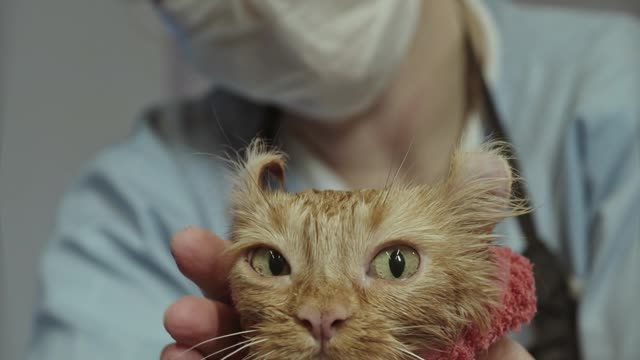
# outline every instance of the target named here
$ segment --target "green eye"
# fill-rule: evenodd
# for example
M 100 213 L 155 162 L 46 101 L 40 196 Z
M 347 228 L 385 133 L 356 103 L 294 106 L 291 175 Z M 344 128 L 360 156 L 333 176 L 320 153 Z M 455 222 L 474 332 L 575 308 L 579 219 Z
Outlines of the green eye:
M 417 252 L 413 249 L 407 246 L 393 246 L 383 250 L 379 253 L 376 256 L 371 263 L 369 272 L 372 276 L 383 279 L 390 280 L 404 279 L 408 278 L 417 272 L 420 262 L 420 258 Z
M 282 276 L 289 275 L 291 271 L 289 265 L 283 255 L 277 251 L 266 247 L 261 247 L 256 249 L 251 253 L 249 262 L 252 268 L 261 275 L 266 276 Z

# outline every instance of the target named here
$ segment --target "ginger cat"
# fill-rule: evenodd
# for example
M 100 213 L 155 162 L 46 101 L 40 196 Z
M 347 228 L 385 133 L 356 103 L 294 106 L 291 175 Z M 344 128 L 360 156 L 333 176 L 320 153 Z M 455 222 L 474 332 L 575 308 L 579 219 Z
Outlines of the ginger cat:
M 449 178 L 432 186 L 414 184 L 394 177 L 389 185 L 380 190 L 286 192 L 282 186 L 285 176 L 285 154 L 269 149 L 261 140 L 255 140 L 248 148 L 245 159 L 238 164 L 231 204 L 233 222 L 230 238 L 233 243 L 230 251 L 237 259 L 231 273 L 230 281 L 233 301 L 241 317 L 247 340 L 241 345 L 248 351 L 247 359 L 422 359 L 417 355 L 432 351 L 445 351 L 455 340 L 466 325 L 473 322 L 483 329 L 490 325 L 490 310 L 499 300 L 496 269 L 490 250 L 496 237 L 490 233 L 497 222 L 525 211 L 520 202 L 509 197 L 514 175 L 496 144 L 490 144 L 475 153 L 456 153 L 452 158 Z

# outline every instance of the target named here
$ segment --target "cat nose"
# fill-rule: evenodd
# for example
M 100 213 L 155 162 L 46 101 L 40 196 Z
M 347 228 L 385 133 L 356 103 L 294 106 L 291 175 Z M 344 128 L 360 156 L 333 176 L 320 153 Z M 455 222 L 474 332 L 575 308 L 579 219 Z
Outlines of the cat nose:
M 298 318 L 308 330 L 314 338 L 319 341 L 328 341 L 335 333 L 336 328 L 346 321 L 349 315 L 345 307 L 341 305 L 333 305 L 321 311 L 314 307 L 308 306 L 302 306 L 297 313 Z

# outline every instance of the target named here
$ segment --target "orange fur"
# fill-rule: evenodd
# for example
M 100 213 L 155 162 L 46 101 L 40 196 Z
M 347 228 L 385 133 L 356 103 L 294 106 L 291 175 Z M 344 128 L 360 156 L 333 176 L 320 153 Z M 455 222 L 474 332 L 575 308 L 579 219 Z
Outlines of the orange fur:
M 241 316 L 244 327 L 258 330 L 250 334 L 253 339 L 267 339 L 249 348 L 253 355 L 270 359 L 411 359 L 405 351 L 441 350 L 452 344 L 466 324 L 473 322 L 484 328 L 489 326 L 489 308 L 497 304 L 499 292 L 496 277 L 496 269 L 489 250 L 494 238 L 490 230 L 502 219 L 525 211 L 518 201 L 509 199 L 510 187 L 514 178 L 497 146 L 484 148 L 477 154 L 459 153 L 454 155 L 449 180 L 430 186 L 398 181 L 381 190 L 335 191 L 310 190 L 299 193 L 288 193 L 281 189 L 268 189 L 262 181 L 265 171 L 275 171 L 278 179 L 285 169 L 284 154 L 268 150 L 258 139 L 248 148 L 246 160 L 238 165 L 236 184 L 232 196 L 233 227 L 230 236 L 233 244 L 230 250 L 237 258 L 230 280 L 234 302 Z M 417 250 L 422 259 L 418 272 L 408 279 L 395 281 L 376 279 L 366 276 L 370 261 L 384 246 L 395 243 L 405 244 Z M 322 309 L 334 304 L 342 304 L 350 314 L 320 356 L 313 340 L 294 314 L 302 304 L 311 304 Z M 281 252 L 290 264 L 291 276 L 265 277 L 255 273 L 246 259 L 248 252 L 259 246 L 268 246 Z

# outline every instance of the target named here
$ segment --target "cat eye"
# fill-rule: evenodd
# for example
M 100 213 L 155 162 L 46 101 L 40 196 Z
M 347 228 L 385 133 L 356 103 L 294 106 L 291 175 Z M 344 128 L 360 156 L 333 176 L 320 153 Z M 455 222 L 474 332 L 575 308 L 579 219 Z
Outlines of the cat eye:
M 407 246 L 402 246 L 400 245 L 387 248 L 378 253 L 371 263 L 369 273 L 372 276 L 387 280 L 398 280 L 408 278 L 417 272 L 420 262 L 420 258 L 417 252 L 413 249 Z
M 265 276 L 282 276 L 289 275 L 291 271 L 288 263 L 282 254 L 275 250 L 264 247 L 260 247 L 251 252 L 249 260 L 251 267 L 259 274 Z

